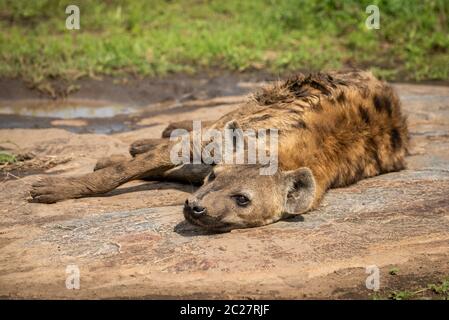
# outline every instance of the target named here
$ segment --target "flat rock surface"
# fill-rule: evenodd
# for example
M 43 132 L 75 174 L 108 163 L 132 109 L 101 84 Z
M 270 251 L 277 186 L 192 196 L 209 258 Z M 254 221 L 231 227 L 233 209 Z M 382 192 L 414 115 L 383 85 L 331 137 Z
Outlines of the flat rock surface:
M 209 234 L 184 222 L 180 207 L 187 195 L 194 190 L 193 186 L 167 183 L 133 181 L 104 196 L 70 200 L 50 205 L 28 202 L 30 184 L 40 176 L 35 174 L 19 178 L 8 176 L 0 184 L 0 297 L 7 298 L 324 298 L 363 298 L 373 293 L 365 287 L 366 267 L 374 265 L 380 269 L 380 288 L 387 288 L 393 280 L 388 271 L 393 267 L 398 268 L 403 281 L 434 280 L 449 275 L 449 87 L 396 84 L 405 111 L 408 116 L 412 142 L 407 170 L 360 181 L 350 187 L 330 190 L 318 209 L 302 216 L 260 228 L 237 230 L 222 234 Z M 40 159 L 53 159 L 54 163 L 44 174 L 76 175 L 91 171 L 97 159 L 103 156 L 120 153 L 126 154 L 129 142 L 142 138 L 158 138 L 163 129 L 173 117 L 161 114 L 140 121 L 155 125 L 134 131 L 110 135 L 71 133 L 62 129 L 0 129 L 1 145 L 6 141 L 34 154 Z M 230 103 L 206 105 L 201 108 L 183 108 L 176 118 L 213 119 L 235 107 L 236 98 Z M 76 265 L 80 272 L 80 290 L 66 289 L 66 267 Z

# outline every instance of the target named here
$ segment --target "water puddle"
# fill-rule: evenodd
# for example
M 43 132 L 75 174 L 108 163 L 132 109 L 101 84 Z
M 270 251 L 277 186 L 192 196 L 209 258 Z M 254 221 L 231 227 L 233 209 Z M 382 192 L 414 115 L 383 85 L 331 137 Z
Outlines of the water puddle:
M 133 107 L 113 104 L 105 101 L 81 100 L 73 100 L 57 101 L 47 100 L 43 101 L 27 100 L 23 100 L 19 101 L 0 102 L 0 115 L 6 115 L 25 116 L 51 118 L 67 119 L 82 118 L 109 118 L 118 115 L 134 113 L 137 110 Z
M 167 112 L 186 105 L 190 108 L 196 101 L 200 105 L 206 100 L 217 98 L 244 95 L 260 85 L 259 77 L 255 75 L 246 76 L 230 74 L 224 74 L 217 76 L 211 76 L 207 74 L 194 77 L 184 75 L 154 79 L 135 80 L 125 85 L 117 85 L 106 81 L 97 81 L 88 79 L 80 83 L 80 91 L 65 100 L 58 100 L 42 99 L 34 95 L 30 98 L 22 98 L 27 89 L 20 84 L 10 84 L 7 94 L 0 93 L 0 129 L 27 128 L 37 129 L 46 128 L 60 128 L 78 133 L 101 133 L 106 134 L 133 130 L 149 126 L 140 123 L 139 118 L 153 116 L 159 112 Z
M 118 104 L 100 100 L 76 99 L 68 100 L 32 100 L 0 101 L 0 129 L 25 128 L 31 128 L 35 129 L 44 128 L 62 128 L 75 133 L 97 133 L 106 134 L 126 131 L 135 129 L 132 119 L 135 115 L 138 109 L 136 107 Z

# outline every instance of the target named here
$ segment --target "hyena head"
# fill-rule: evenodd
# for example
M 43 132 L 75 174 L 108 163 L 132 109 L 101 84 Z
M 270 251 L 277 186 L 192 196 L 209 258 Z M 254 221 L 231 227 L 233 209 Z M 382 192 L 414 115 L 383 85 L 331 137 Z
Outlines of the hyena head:
M 261 226 L 275 222 L 284 217 L 305 212 L 311 208 L 314 199 L 316 187 L 314 176 L 309 168 L 301 168 L 290 171 L 278 171 L 273 175 L 260 175 L 260 165 L 217 165 L 211 173 L 206 177 L 203 185 L 185 202 L 184 213 L 186 220 L 193 224 L 213 231 L 224 232 L 234 229 Z

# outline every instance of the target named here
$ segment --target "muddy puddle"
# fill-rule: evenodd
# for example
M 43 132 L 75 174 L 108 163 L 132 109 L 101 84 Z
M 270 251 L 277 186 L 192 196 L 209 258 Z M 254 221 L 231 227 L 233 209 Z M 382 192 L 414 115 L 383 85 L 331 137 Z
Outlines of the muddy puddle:
M 147 79 L 130 81 L 125 85 L 117 85 L 107 79 L 96 81 L 88 79 L 79 83 L 81 90 L 73 94 L 69 98 L 53 100 L 40 96 L 35 92 L 28 89 L 21 83 L 15 80 L 6 81 L 0 79 L 0 129 L 25 128 L 61 128 L 76 133 L 90 133 L 109 134 L 128 131 L 146 127 L 137 124 L 142 117 L 146 117 L 166 112 L 177 112 L 184 103 L 195 101 L 199 103 L 218 97 L 234 96 L 246 94 L 254 89 L 255 83 L 261 81 L 260 77 L 245 77 L 234 75 L 222 75 L 210 78 L 178 76 L 172 78 L 154 79 Z
M 117 115 L 128 114 L 132 113 L 136 111 L 136 107 L 115 104 L 107 101 L 99 101 L 84 99 L 70 99 L 72 100 L 55 101 L 51 100 L 47 101 L 36 100 L 12 101 L 6 101 L 0 102 L 0 115 L 31 116 L 36 117 L 68 119 L 81 118 L 103 118 L 112 117 Z
M 79 99 L 57 100 L 26 99 L 28 100 L 22 100 L 0 101 L 0 129 L 23 128 L 44 128 L 57 127 L 66 129 L 72 132 L 81 133 L 103 133 L 105 134 L 125 131 L 133 129 L 130 122 L 126 120 L 138 112 L 138 108 L 131 105 L 125 105 L 102 100 Z

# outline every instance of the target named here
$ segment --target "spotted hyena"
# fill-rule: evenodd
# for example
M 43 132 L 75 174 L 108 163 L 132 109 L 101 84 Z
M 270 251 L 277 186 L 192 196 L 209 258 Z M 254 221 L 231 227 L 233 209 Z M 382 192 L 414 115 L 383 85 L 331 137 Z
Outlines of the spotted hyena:
M 208 127 L 222 130 L 226 128 L 240 128 L 245 131 L 272 128 L 278 129 L 278 171 L 272 175 L 260 175 L 260 164 L 233 165 L 219 164 L 215 165 L 195 164 L 174 165 L 170 158 L 170 150 L 174 143 L 168 139 L 138 141 L 131 146 L 132 160 L 111 159 L 100 161 L 95 172 L 78 177 L 64 178 L 45 178 L 33 185 L 31 192 L 34 201 L 50 203 L 66 199 L 105 193 L 128 181 L 136 179 L 169 180 L 202 184 L 200 188 L 185 201 L 184 216 L 189 222 L 208 229 L 220 231 L 265 225 L 292 215 L 304 213 L 316 207 L 327 189 L 346 186 L 362 179 L 384 173 L 403 169 L 409 139 L 406 120 L 402 114 L 398 97 L 389 85 L 375 78 L 371 73 L 359 71 L 298 75 L 285 81 L 269 85 L 253 95 L 237 109 L 227 114 L 215 122 L 208 123 Z M 164 133 L 165 138 L 173 130 L 179 127 L 189 128 L 192 124 L 180 123 L 168 127 Z

